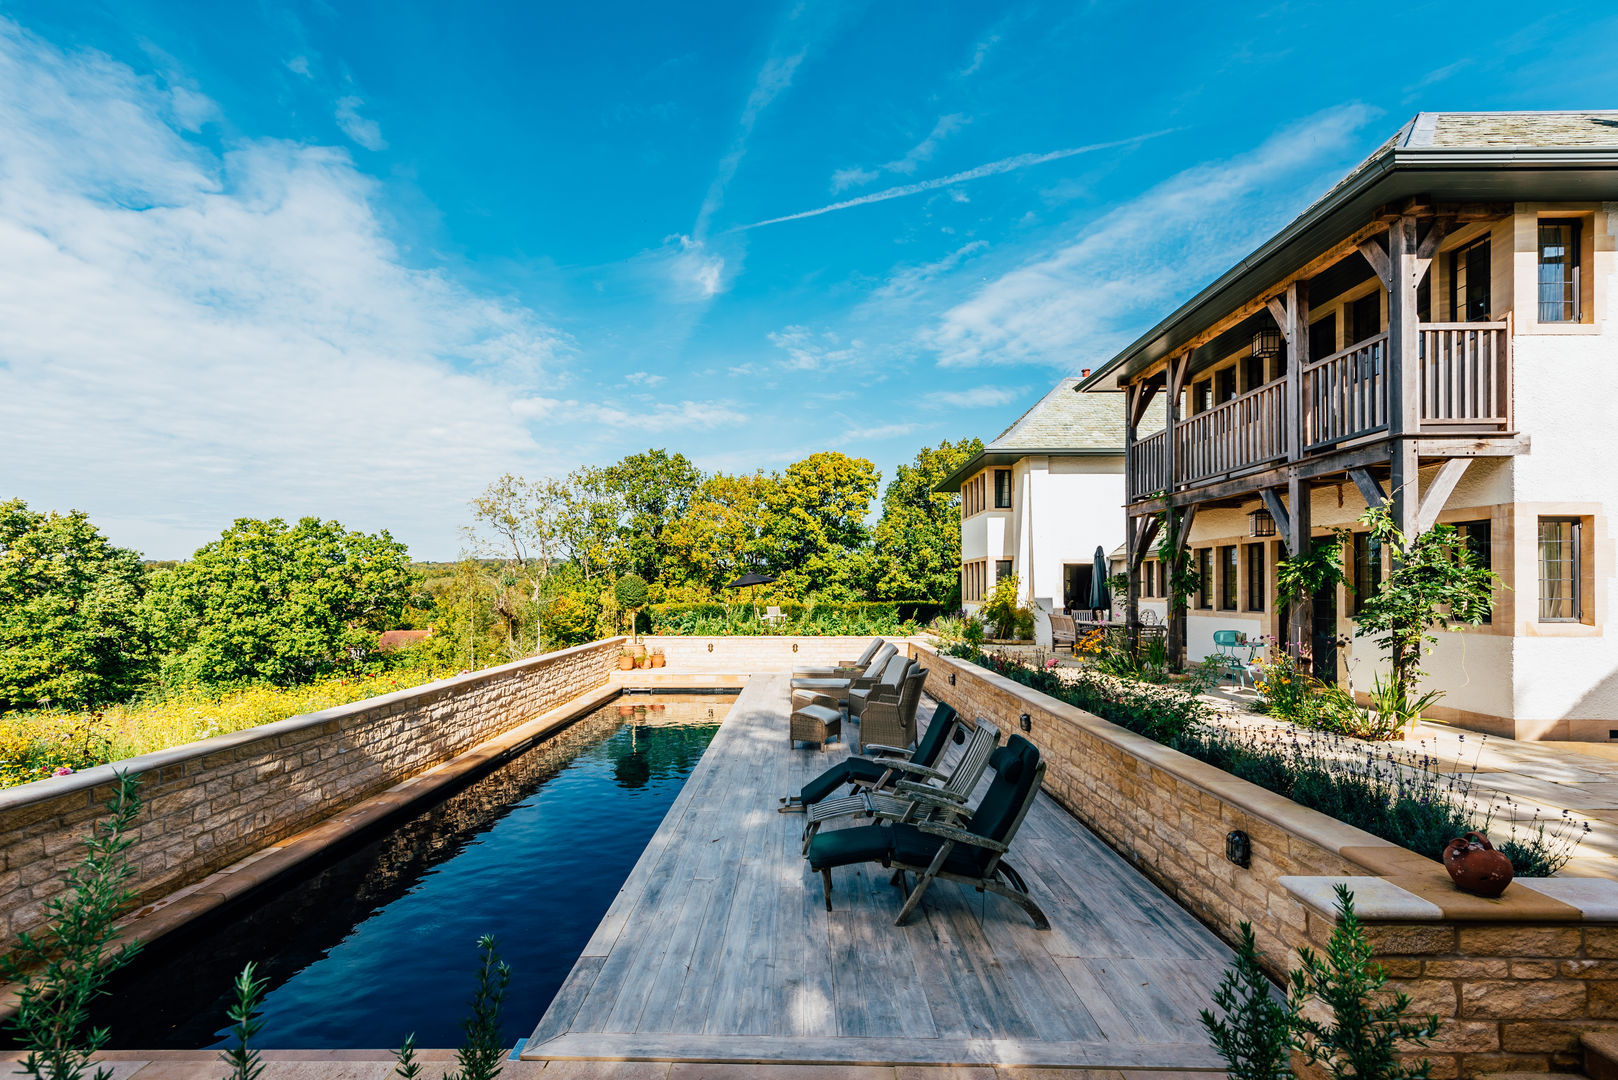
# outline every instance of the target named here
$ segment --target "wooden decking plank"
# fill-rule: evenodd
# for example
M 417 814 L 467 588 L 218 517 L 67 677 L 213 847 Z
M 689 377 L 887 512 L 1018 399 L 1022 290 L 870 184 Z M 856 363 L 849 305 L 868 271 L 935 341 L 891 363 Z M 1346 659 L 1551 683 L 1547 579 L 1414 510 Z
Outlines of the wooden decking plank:
M 571 1029 L 579 1009 L 599 973 L 604 957 L 581 957 L 568 975 L 524 1048 L 524 1053 L 534 1052 L 542 1044 L 566 1033 Z

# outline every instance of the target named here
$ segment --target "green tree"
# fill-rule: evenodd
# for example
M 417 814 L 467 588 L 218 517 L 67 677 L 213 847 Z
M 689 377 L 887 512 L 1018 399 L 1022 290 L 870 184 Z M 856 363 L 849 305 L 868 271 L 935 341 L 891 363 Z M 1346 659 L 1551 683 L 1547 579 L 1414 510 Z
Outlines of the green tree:
M 263 680 L 282 685 L 301 683 L 349 666 L 373 647 L 377 632 L 392 625 L 410 596 L 413 579 L 405 547 L 384 531 L 373 535 L 345 530 L 339 523 L 308 517 L 289 527 L 282 519 L 240 519 L 187 562 L 153 577 L 144 608 L 171 655 L 165 662 L 165 675 L 186 681 L 217 683 Z
M 820 452 L 794 463 L 765 492 L 760 546 L 764 557 L 764 568 L 779 577 L 798 595 L 852 596 L 854 564 L 848 558 L 868 545 L 870 531 L 865 521 L 881 477 L 871 461 L 834 452 Z
M 868 588 L 872 598 L 896 600 L 927 599 L 955 607 L 960 603 L 960 505 L 958 493 L 935 491 L 936 485 L 982 450 L 982 440 L 971 438 L 920 449 L 911 464 L 901 464 L 883 493 L 881 517 L 876 527 Z
M 712 595 L 718 594 L 724 584 L 749 569 L 764 567 L 767 506 L 773 488 L 779 483 L 779 478 L 762 472 L 743 476 L 715 474 L 703 482 L 683 517 L 677 520 L 666 533 L 668 556 L 665 577 Z
M 603 488 L 614 493 L 623 515 L 618 528 L 618 550 L 628 569 L 648 582 L 662 581 L 665 562 L 669 559 L 668 532 L 685 515 L 703 484 L 704 474 L 681 453 L 669 454 L 665 449 L 649 449 L 643 453 L 628 455 L 602 471 Z
M 149 657 L 138 611 L 147 576 L 136 552 L 112 545 L 81 510 L 66 514 L 31 512 L 21 499 L 0 502 L 0 708 L 16 708 L 45 703 L 70 706 L 99 704 L 125 696 L 137 686 Z

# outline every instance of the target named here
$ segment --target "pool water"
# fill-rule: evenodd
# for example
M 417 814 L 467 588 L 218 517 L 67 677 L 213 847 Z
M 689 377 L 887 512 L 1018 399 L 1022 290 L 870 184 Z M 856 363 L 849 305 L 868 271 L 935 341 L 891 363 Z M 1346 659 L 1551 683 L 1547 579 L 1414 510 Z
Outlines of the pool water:
M 478 937 L 492 933 L 512 973 L 503 1013 L 503 1041 L 513 1045 L 532 1031 L 718 728 L 734 694 L 622 696 L 362 846 L 206 926 L 175 931 L 115 978 L 111 994 L 95 1009 L 94 1024 L 110 1027 L 113 1048 L 176 1049 L 224 1046 L 231 978 L 250 960 L 269 981 L 260 1048 L 395 1048 L 414 1031 L 418 1047 L 457 1047 L 475 980 Z

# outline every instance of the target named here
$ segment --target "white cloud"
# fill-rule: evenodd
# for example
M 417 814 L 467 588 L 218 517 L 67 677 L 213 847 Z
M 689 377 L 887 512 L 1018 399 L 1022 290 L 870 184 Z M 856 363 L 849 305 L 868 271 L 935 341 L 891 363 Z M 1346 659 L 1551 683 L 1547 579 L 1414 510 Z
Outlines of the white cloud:
M 816 208 L 734 227 L 728 232 L 737 232 L 816 216 L 844 209 L 903 197 L 1088 153 L 1131 145 L 1169 133 L 1161 131 L 1117 140 L 1043 153 L 1029 153 L 1002 159 L 942 177 L 894 187 Z
M 667 381 L 667 376 L 642 371 L 630 372 L 625 376 L 626 382 L 647 387 L 653 387 Z
M 852 428 L 844 432 L 844 438 L 850 440 L 879 440 L 908 435 L 917 430 L 918 425 L 914 423 L 898 423 L 894 424 Z
M 791 370 L 806 371 L 826 371 L 854 364 L 865 358 L 866 353 L 863 343 L 857 339 L 845 343 L 837 333 L 828 330 L 817 333 L 802 325 L 789 325 L 781 330 L 768 333 L 768 339 L 788 355 L 784 366 Z
M 762 66 L 738 120 L 736 135 L 729 150 L 721 159 L 700 210 L 693 233 L 699 239 L 706 236 L 709 222 L 722 204 L 725 191 L 737 171 L 758 118 L 776 97 L 790 87 L 793 76 L 808 50 L 806 46 L 789 55 L 770 55 Z
M 952 272 L 965 262 L 988 248 L 987 241 L 974 240 L 932 262 L 898 267 L 892 271 L 882 285 L 871 291 L 871 303 L 892 305 L 892 302 L 905 302 L 921 298 L 932 285 Z
M 993 363 L 1046 363 L 1069 371 L 1100 364 L 1179 302 L 1261 241 L 1353 162 L 1359 132 L 1377 113 L 1364 105 L 1348 105 L 1327 110 L 1279 132 L 1252 151 L 1228 160 L 1194 167 L 1176 175 L 1082 228 L 1077 238 L 989 282 L 943 315 L 922 337 L 945 367 Z
M 956 391 L 937 391 L 926 394 L 922 399 L 923 405 L 930 408 L 971 408 L 1003 406 L 1017 401 L 1027 392 L 1025 387 L 1008 387 L 986 384 L 973 388 Z
M 304 55 L 297 55 L 286 61 L 285 66 L 291 71 L 306 78 L 313 77 L 309 58 Z
M 384 527 L 438 555 L 451 554 L 467 497 L 500 471 L 534 465 L 538 447 L 506 402 L 547 380 L 568 343 L 523 307 L 469 291 L 442 271 L 407 266 L 388 237 L 375 203 L 379 191 L 342 150 L 267 140 L 235 141 L 220 153 L 189 141 L 166 86 L 96 52 L 66 52 L 0 19 L 0 489 L 50 508 L 80 507 L 122 529 L 114 538 L 159 558 L 186 554 L 237 516 L 321 514 L 367 530 Z
M 991 33 L 976 43 L 971 60 L 959 73 L 959 77 L 968 77 L 980 70 L 988 54 L 1000 40 L 1000 34 Z
M 519 417 L 658 433 L 694 429 L 711 429 L 716 427 L 746 423 L 751 418 L 728 402 L 706 402 L 650 403 L 643 409 L 568 399 L 535 396 L 512 401 L 510 411 Z
M 340 129 L 357 144 L 369 150 L 378 151 L 385 149 L 388 145 L 382 136 L 379 124 L 374 120 L 361 116 L 358 110 L 365 102 L 356 95 L 347 95 L 337 99 L 335 119 Z
M 725 258 L 709 250 L 704 242 L 685 235 L 666 237 L 663 261 L 669 281 L 673 288 L 673 298 L 682 301 L 707 301 L 724 289 Z
M 855 167 L 838 170 L 834 173 L 832 181 L 832 193 L 837 193 L 849 187 L 864 184 L 876 179 L 884 172 L 911 175 L 921 163 L 931 160 L 942 140 L 970 121 L 964 114 L 954 113 L 941 116 L 927 136 L 898 159 L 881 165 L 872 170 Z

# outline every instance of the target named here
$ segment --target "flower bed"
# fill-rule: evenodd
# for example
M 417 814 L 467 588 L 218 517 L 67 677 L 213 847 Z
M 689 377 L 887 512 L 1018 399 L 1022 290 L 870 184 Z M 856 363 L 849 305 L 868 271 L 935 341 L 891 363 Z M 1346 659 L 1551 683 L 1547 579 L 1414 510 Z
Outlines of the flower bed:
M 1512 838 L 1501 844 L 1520 876 L 1548 876 L 1564 865 L 1585 826 L 1569 818 L 1509 820 L 1510 807 L 1496 802 L 1480 810 L 1471 803 L 1471 773 L 1443 773 L 1436 759 L 1393 748 L 1358 746 L 1335 734 L 1228 726 L 1214 723 L 1213 706 L 1189 693 L 1169 687 L 1135 682 L 1083 669 L 1034 670 L 1008 657 L 987 654 L 960 644 L 944 651 L 1104 719 L 1435 861 L 1448 841 L 1471 830 L 1486 832 L 1499 822 L 1510 826 Z

